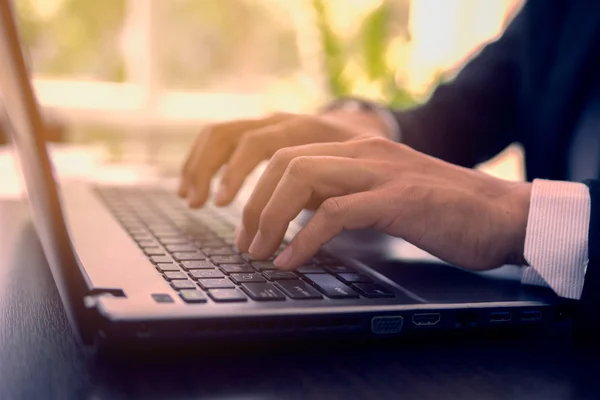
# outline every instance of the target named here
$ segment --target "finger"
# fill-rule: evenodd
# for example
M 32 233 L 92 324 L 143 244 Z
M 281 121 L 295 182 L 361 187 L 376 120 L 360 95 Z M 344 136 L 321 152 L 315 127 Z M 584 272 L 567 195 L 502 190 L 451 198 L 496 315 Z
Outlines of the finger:
M 236 240 L 236 244 L 238 248 L 247 251 L 254 236 L 258 228 L 258 217 L 269 200 L 290 162 L 295 158 L 305 156 L 320 156 L 353 157 L 355 153 L 356 148 L 340 143 L 318 143 L 281 149 L 272 157 L 267 167 L 261 176 L 247 202 L 244 210 L 243 219 Z
M 247 133 L 241 140 L 227 163 L 221 177 L 219 189 L 215 199 L 215 205 L 220 206 L 224 206 L 230 203 L 240 189 L 248 175 L 252 172 L 260 162 L 271 157 L 277 149 L 284 147 L 281 143 L 282 136 L 276 124 Z
M 188 189 L 188 203 L 190 207 L 194 208 L 202 206 L 208 197 L 212 178 L 218 170 L 227 160 L 233 151 L 234 147 L 233 141 L 213 131 L 208 134 L 200 141 L 198 149 L 187 173 Z
M 279 247 L 289 224 L 312 199 L 323 199 L 355 193 L 371 189 L 377 181 L 376 172 L 369 166 L 370 162 L 346 158 L 332 157 L 298 157 L 292 161 L 274 192 L 272 197 L 258 216 L 258 230 L 249 249 L 250 253 L 257 258 L 267 258 Z
M 199 136 L 186 163 L 182 174 L 181 193 L 185 193 L 189 200 L 191 206 L 199 207 L 207 200 L 211 180 L 214 175 L 224 163 L 228 160 L 241 136 L 248 131 L 279 122 L 287 118 L 291 118 L 291 114 L 275 114 L 266 118 L 254 120 L 242 120 L 225 123 L 209 128 Z
M 298 116 L 294 118 L 289 118 L 279 123 L 270 125 L 249 133 L 246 141 L 246 135 L 232 155 L 223 172 L 221 180 L 221 185 L 214 204 L 222 206 L 230 203 L 240 189 L 247 177 L 260 162 L 271 157 L 278 150 L 284 148 L 305 145 L 309 143 L 330 142 L 339 140 L 339 135 L 317 119 L 311 116 Z
M 381 218 L 381 209 L 376 204 L 382 199 L 378 192 L 375 190 L 338 197 L 332 197 L 323 202 L 309 221 L 296 235 L 290 243 L 274 261 L 277 267 L 286 270 L 291 270 L 305 263 L 313 257 L 319 250 L 323 246 L 345 229 L 362 229 L 376 225 Z
M 192 162 L 195 158 L 195 154 L 201 146 L 201 142 L 207 134 L 210 128 L 204 128 L 195 138 L 188 155 L 183 165 L 181 172 L 180 185 L 179 184 L 178 195 L 183 198 L 188 197 L 189 176 L 188 172 L 190 168 Z

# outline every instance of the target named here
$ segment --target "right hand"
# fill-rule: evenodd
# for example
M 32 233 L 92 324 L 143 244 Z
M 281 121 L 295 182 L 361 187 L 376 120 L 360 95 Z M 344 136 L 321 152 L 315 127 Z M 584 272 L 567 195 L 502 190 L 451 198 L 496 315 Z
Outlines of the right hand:
M 211 180 L 220 168 L 225 165 L 221 175 L 220 186 L 214 202 L 218 206 L 225 206 L 233 200 L 246 178 L 261 161 L 268 159 L 280 148 L 323 142 L 341 142 L 362 136 L 387 137 L 384 124 L 379 118 L 368 112 L 335 110 L 319 115 L 304 115 L 279 113 L 265 118 L 249 120 L 238 120 L 212 125 L 204 129 L 195 140 L 183 168 L 178 193 L 180 197 L 187 199 L 189 206 L 194 208 L 201 207 L 208 199 Z

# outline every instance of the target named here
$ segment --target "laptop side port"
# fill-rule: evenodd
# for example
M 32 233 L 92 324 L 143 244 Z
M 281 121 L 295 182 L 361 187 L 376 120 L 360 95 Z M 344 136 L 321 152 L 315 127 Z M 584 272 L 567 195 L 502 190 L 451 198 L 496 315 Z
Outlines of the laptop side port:
M 490 317 L 490 322 L 507 322 L 511 321 L 511 313 L 507 311 L 499 311 L 495 312 L 491 312 Z
M 372 333 L 377 334 L 397 334 L 402 331 L 403 323 L 403 316 L 379 316 L 371 318 L 371 329 Z
M 534 322 L 541 321 L 542 319 L 542 314 L 541 310 L 525 310 L 521 312 L 521 321 L 528 322 Z
M 441 318 L 439 313 L 421 313 L 413 315 L 412 320 L 413 324 L 419 326 L 432 326 L 436 325 L 440 322 L 440 318 Z

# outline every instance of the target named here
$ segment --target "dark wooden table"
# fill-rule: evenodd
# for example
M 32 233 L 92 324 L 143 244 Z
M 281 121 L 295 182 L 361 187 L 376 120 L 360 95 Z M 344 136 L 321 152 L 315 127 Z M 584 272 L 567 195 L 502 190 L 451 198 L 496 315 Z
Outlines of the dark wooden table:
M 380 399 L 389 398 L 414 399 L 600 399 L 598 379 L 600 356 L 593 350 L 577 351 L 567 335 L 554 332 L 523 338 L 452 340 L 437 339 L 427 343 L 374 344 L 358 343 L 334 346 L 304 344 L 301 351 L 292 349 L 282 351 L 266 348 L 260 351 L 241 352 L 224 347 L 205 354 L 150 355 L 144 360 L 106 358 L 78 345 L 69 325 L 31 223 L 27 206 L 22 201 L 0 201 L 0 399 L 88 399 L 149 398 L 322 399 Z

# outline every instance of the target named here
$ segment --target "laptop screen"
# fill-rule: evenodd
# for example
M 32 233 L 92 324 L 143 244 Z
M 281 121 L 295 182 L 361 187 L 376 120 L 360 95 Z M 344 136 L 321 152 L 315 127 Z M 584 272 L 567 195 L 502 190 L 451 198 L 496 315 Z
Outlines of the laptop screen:
M 83 308 L 83 296 L 87 287 L 84 277 L 81 273 L 72 249 L 64 220 L 52 167 L 44 142 L 44 132 L 45 128 L 29 78 L 19 40 L 17 28 L 12 8 L 9 0 L 0 0 L 0 98 L 0 105 L 4 107 L 4 116 L 3 121 L 19 160 L 25 183 L 34 224 L 61 296 L 72 322 L 78 323 L 77 315 Z

